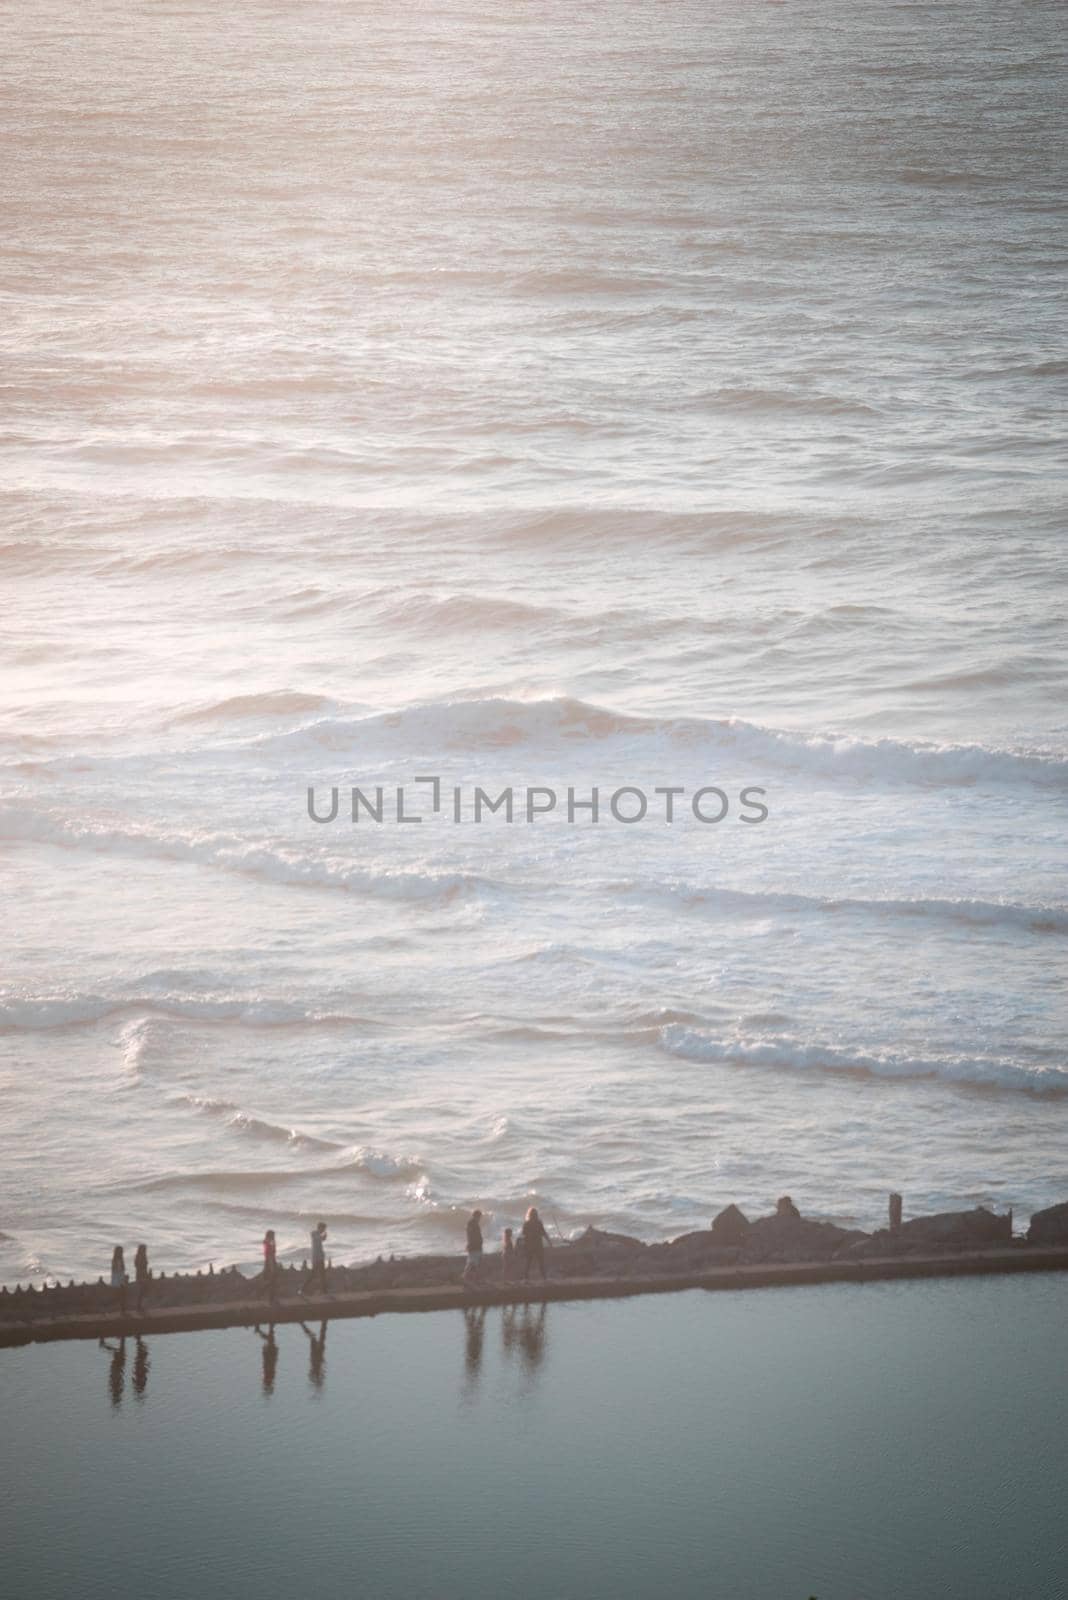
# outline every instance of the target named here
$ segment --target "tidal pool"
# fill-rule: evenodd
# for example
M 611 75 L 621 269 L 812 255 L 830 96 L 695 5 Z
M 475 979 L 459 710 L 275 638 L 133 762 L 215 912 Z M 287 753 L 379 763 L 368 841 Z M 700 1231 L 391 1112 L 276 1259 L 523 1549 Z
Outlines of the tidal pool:
M 398 1600 L 714 1600 L 1052 1600 L 1066 1593 L 1068 1410 L 1065 1376 L 1068 1276 L 708 1293 L 314 1324 L 0 1351 L 5 1592 L 18 1600 L 188 1600 L 192 1596 Z

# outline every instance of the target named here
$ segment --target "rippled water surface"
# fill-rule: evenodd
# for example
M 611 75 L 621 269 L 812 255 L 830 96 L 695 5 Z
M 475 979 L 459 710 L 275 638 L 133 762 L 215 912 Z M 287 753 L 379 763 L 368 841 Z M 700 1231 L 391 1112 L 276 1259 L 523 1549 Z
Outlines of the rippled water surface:
M 943 1600 L 1052 1600 L 1063 1592 L 1068 1416 L 1062 1377 L 1067 1283 L 1048 1278 L 778 1290 L 501 1309 L 168 1337 L 0 1352 L 0 1402 L 19 1469 L 0 1486 L 7 1577 L 21 1600 L 206 1594 L 459 1600 L 552 1596 L 562 1600 L 642 1600 L 665 1593 L 692 1600 L 723 1593 L 735 1600 L 888 1600 L 937 1594 Z
M 981 1202 L 1028 1209 L 1068 1194 L 1065 945 L 1064 397 L 1063 8 L 1049 2 L 871 6 L 824 0 L 522 5 L 15 3 L 7 7 L 0 347 L 4 713 L 0 717 L 0 847 L 10 948 L 0 979 L 0 1082 L 8 1139 L 0 1189 L 0 1278 L 102 1271 L 114 1240 L 147 1237 L 163 1267 L 252 1260 L 267 1225 L 293 1259 L 322 1214 L 337 1256 L 459 1246 L 464 1208 L 479 1201 L 495 1233 L 535 1198 L 563 1232 L 593 1222 L 665 1237 L 732 1200 L 763 1209 L 785 1189 L 810 1213 L 873 1224 L 894 1187 L 911 1208 Z M 470 817 L 472 788 L 722 790 L 731 803 L 723 822 L 599 819 Z M 413 825 L 347 821 L 347 785 L 394 790 L 428 773 L 469 799 Z M 338 823 L 309 820 L 307 787 L 343 791 Z M 760 788 L 768 819 L 746 824 L 737 796 Z

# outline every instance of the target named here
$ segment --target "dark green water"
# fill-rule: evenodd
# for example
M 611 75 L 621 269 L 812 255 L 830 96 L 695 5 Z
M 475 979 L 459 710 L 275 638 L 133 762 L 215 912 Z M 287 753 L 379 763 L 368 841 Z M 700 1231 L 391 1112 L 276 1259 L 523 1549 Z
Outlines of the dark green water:
M 273 1347 L 250 1330 L 127 1341 L 122 1353 L 83 1343 L 0 1352 L 4 1593 L 21 1600 L 187 1600 L 194 1595 L 387 1600 L 652 1600 L 807 1600 L 1051 1600 L 1066 1594 L 1066 1530 L 1068 1277 L 779 1290 L 579 1304 L 330 1324 L 323 1348 L 298 1326 L 280 1327 Z

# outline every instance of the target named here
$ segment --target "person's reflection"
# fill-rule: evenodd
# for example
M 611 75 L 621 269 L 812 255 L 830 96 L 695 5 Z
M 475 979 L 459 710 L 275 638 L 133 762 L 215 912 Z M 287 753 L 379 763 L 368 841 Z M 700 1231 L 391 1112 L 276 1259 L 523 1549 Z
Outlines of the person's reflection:
M 486 1310 L 486 1306 L 472 1306 L 464 1309 L 465 1329 L 465 1371 L 472 1380 L 477 1380 L 481 1371 L 483 1356 Z
M 274 1323 L 270 1323 L 266 1335 L 257 1324 L 254 1330 L 263 1343 L 262 1352 L 262 1387 L 265 1395 L 273 1394 L 279 1353 L 275 1335 Z
M 483 1347 L 486 1340 L 486 1306 L 464 1306 L 464 1381 L 460 1386 L 460 1405 L 471 1405 L 476 1397 L 483 1367 Z
M 318 1390 L 322 1389 L 325 1376 L 325 1348 L 328 1322 L 323 1320 L 317 1337 L 302 1321 L 301 1327 L 309 1339 L 309 1381 Z
M 108 1386 L 112 1408 L 117 1408 L 121 1405 L 125 1386 L 126 1340 L 124 1336 L 113 1346 L 103 1338 L 99 1338 L 99 1347 L 108 1351 L 112 1357 L 109 1367 Z
M 524 1373 L 533 1379 L 544 1362 L 547 1333 L 547 1303 L 543 1301 L 534 1304 L 510 1305 L 502 1309 L 502 1347 L 506 1357 L 519 1353 Z
M 136 1336 L 132 1378 L 133 1391 L 138 1401 L 143 1401 L 145 1396 L 150 1368 L 150 1361 L 148 1348 L 140 1336 Z

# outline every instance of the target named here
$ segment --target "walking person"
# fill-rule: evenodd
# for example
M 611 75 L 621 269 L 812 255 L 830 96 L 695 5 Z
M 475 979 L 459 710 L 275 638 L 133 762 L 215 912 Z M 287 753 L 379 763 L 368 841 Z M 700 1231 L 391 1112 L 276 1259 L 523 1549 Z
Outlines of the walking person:
M 115 1301 L 119 1316 L 125 1316 L 127 1311 L 127 1292 L 128 1276 L 125 1268 L 124 1251 L 122 1245 L 116 1245 L 113 1251 L 110 1278 L 110 1285 L 115 1294 Z
M 142 1243 L 137 1245 L 134 1261 L 134 1274 L 136 1291 L 135 1310 L 140 1315 L 143 1311 L 144 1302 L 151 1276 L 149 1265 L 147 1246 Z
M 466 1226 L 466 1244 L 467 1260 L 462 1276 L 462 1282 L 465 1287 L 474 1287 L 480 1282 L 482 1273 L 483 1251 L 483 1238 L 481 1228 L 482 1212 L 476 1208 L 472 1213 Z
M 521 1232 L 524 1249 L 524 1281 L 529 1280 L 532 1265 L 537 1264 L 543 1282 L 547 1276 L 544 1255 L 544 1246 L 550 1239 L 536 1208 L 532 1207 L 528 1210 Z
M 263 1244 L 263 1256 L 264 1260 L 263 1275 L 267 1297 L 272 1304 L 277 1298 L 277 1259 L 276 1238 L 274 1229 L 268 1229 L 264 1235 Z
M 314 1283 L 323 1295 L 327 1294 L 327 1283 L 325 1249 L 324 1247 L 327 1234 L 327 1224 L 321 1220 L 311 1234 L 311 1269 L 307 1280 L 299 1292 L 302 1297 L 307 1297 Z

